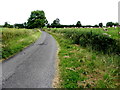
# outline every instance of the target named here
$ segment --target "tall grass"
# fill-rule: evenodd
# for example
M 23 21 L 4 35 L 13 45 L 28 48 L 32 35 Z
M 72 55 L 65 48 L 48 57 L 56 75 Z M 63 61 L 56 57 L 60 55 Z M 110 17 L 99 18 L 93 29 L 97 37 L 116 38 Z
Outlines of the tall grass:
M 3 28 L 1 30 L 0 28 L 0 33 L 2 33 L 2 41 L 1 39 L 2 43 L 2 59 L 5 59 L 12 55 L 13 55 L 18 52 L 20 51 L 27 46 L 35 41 L 40 35 L 40 34 L 39 30 L 34 29 L 36 30 L 28 29 L 15 29 L 11 28 L 13 29 Z
M 116 30 L 111 30 L 111 28 L 108 32 L 104 31 L 100 28 L 95 29 L 91 28 L 87 29 L 86 27 L 85 29 L 81 28 L 82 29 L 51 29 L 52 32 L 60 33 L 64 34 L 65 37 L 72 40 L 74 44 L 80 44 L 82 46 L 87 47 L 91 47 L 93 51 L 94 50 L 100 51 L 105 54 L 107 53 L 108 54 L 114 53 L 117 54 L 120 54 L 120 40 L 117 28 Z

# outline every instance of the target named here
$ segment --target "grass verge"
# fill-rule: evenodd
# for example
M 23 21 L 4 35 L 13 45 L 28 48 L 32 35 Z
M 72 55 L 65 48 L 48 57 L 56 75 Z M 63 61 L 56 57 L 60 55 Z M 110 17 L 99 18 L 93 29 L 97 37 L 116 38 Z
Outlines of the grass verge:
M 60 87 L 63 88 L 116 88 L 120 85 L 119 80 L 119 74 L 120 76 L 119 69 L 119 60 L 120 56 L 119 55 L 111 54 L 112 55 L 103 54 L 99 52 L 95 51 L 85 47 L 79 46 L 81 45 L 73 44 L 73 43 L 70 39 L 66 38 L 65 38 L 64 34 L 55 32 L 51 32 L 47 30 L 47 32 L 48 32 L 54 36 L 58 42 L 60 46 L 60 51 L 58 55 L 60 60 L 59 65 L 60 73 L 59 71 L 60 77 L 59 81 L 60 83 Z
M 41 32 L 37 29 L 16 29 L 2 28 L 0 31 L 2 33 L 1 36 L 2 34 L 1 38 L 2 36 L 1 41 L 1 47 L 2 47 L 0 51 L 2 52 L 1 57 L 2 55 L 1 61 L 2 61 L 14 55 L 22 50 L 26 47 L 30 45 L 32 43 L 36 41 L 40 36 Z

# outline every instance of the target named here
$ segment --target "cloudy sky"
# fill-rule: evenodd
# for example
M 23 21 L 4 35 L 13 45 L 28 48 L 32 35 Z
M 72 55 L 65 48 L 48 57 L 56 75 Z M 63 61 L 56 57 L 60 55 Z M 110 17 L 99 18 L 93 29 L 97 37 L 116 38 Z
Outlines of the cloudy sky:
M 7 21 L 11 24 L 17 23 L 21 23 L 26 22 L 28 18 L 30 15 L 31 11 L 36 10 L 42 10 L 44 11 L 49 22 L 50 23 L 52 23 L 54 19 L 59 18 L 61 24 L 77 24 L 75 23 L 79 20 L 84 25 L 93 25 L 97 24 L 101 22 L 103 22 L 104 26 L 108 21 L 118 22 L 118 3 L 120 0 L 1 0 L 0 3 L 0 24 L 5 24 L 3 23 Z

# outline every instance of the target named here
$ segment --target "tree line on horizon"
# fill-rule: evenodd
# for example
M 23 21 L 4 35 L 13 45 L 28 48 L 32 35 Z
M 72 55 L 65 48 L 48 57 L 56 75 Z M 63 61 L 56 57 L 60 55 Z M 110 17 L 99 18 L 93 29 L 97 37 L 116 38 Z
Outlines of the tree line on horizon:
M 45 15 L 44 11 L 36 10 L 37 11 L 32 11 L 30 16 L 27 21 L 28 22 L 25 22 L 21 24 L 17 24 L 17 23 L 13 25 L 11 25 L 7 22 L 5 22 L 5 23 L 2 27 L 0 24 L 1 27 L 14 28 L 26 28 L 30 29 L 37 28 L 42 28 L 46 26 L 48 28 L 60 28 L 69 27 L 67 28 L 72 27 L 79 27 L 77 28 L 83 27 L 81 28 L 89 27 L 93 27 L 98 28 L 99 27 L 103 27 L 103 23 L 99 23 L 97 26 L 97 24 L 93 26 L 91 25 L 82 25 L 80 21 L 76 21 L 78 22 L 74 25 L 75 24 L 71 25 L 64 25 L 60 24 L 60 20 L 61 19 L 57 18 L 54 20 L 53 21 L 51 24 L 49 24 L 45 16 Z M 119 25 L 119 23 L 115 22 L 117 23 L 111 22 L 107 22 L 106 25 L 106 27 L 113 27 L 114 26 L 115 27 Z

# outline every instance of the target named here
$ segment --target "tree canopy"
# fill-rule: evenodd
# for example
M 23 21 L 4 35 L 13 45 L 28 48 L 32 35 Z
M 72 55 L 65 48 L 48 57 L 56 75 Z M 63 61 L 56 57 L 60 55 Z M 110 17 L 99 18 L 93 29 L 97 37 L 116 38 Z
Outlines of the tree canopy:
M 60 19 L 58 18 L 56 18 L 51 25 L 55 27 L 60 26 Z
M 46 19 L 44 11 L 43 11 L 35 10 L 37 11 L 32 11 L 27 23 L 28 28 L 43 28 L 47 23 L 47 19 Z
M 107 27 L 111 27 L 115 24 L 112 22 L 107 22 L 106 25 Z
M 77 27 L 81 27 L 82 26 L 80 21 L 79 20 L 76 24 Z
M 103 27 L 103 23 L 99 23 L 99 27 Z
M 118 26 L 120 24 L 116 22 L 115 24 L 114 22 L 114 26 Z
M 12 28 L 13 28 L 13 25 L 11 25 L 7 22 L 6 21 L 4 25 L 3 26 L 3 27 Z

